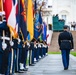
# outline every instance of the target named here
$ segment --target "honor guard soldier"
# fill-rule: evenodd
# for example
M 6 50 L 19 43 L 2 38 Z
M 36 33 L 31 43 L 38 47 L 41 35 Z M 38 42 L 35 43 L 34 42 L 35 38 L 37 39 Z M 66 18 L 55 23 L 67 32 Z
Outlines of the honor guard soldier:
M 43 43 L 43 49 L 42 47 L 43 52 L 43 56 L 47 55 L 46 54 L 46 45 L 44 40 Z
M 43 47 L 44 45 L 42 40 L 40 43 L 41 48 L 40 46 L 40 52 L 39 50 L 40 55 L 39 58 L 42 58 L 43 56 Z
M 28 59 L 28 53 L 30 45 L 29 41 L 27 40 L 26 39 L 25 50 L 25 58 L 24 67 L 26 72 L 28 69 L 26 66 L 27 66 L 28 62 L 27 63 Z
M 17 62 L 18 58 L 17 54 L 18 55 L 17 53 L 19 52 L 17 52 L 18 50 L 18 39 L 12 37 L 12 42 L 10 42 L 14 44 L 11 46 L 12 55 L 11 66 L 11 68 L 12 72 L 11 72 L 13 75 L 15 71 L 18 71 L 18 66 L 17 68 L 18 64 L 18 60 Z M 13 60 L 13 61 L 12 62 L 12 60 Z
M 41 40 L 37 39 L 37 49 L 36 53 L 37 51 L 36 60 L 39 61 L 39 56 L 41 59 L 40 52 L 40 47 L 41 49 L 40 41 Z
M 46 48 L 46 55 L 48 55 L 48 46 L 46 41 L 45 40 Z
M 28 41 L 25 41 L 24 43 L 21 32 L 20 34 L 20 38 L 22 43 L 21 44 L 21 48 L 22 48 L 19 54 L 20 54 L 19 60 L 20 58 L 19 63 L 20 67 L 19 72 L 21 73 L 28 70 L 26 67 L 27 60 L 27 56 L 29 47 L 30 46 Z
M 46 41 L 44 41 L 43 53 L 44 56 L 47 55 L 47 46 L 48 48 Z
M 34 66 L 34 43 L 35 39 L 33 38 L 30 43 L 29 54 L 29 64 L 30 66 Z
M 10 73 L 10 56 L 9 58 L 10 54 L 10 36 L 9 27 L 8 29 L 5 17 L 5 13 L 3 12 L 1 12 L 0 14 L 2 13 L 2 15 L 0 16 L 0 45 L 1 43 L 0 47 L 1 45 L 0 50 L 0 60 L 1 58 L 0 65 L 0 74 L 2 74 L 9 75 Z M 2 18 L 4 20 L 1 21 Z M 1 52 L 2 52 L 2 53 L 1 54 Z
M 34 47 L 32 50 L 32 64 L 34 65 L 35 64 L 34 60 L 35 60 L 37 55 L 36 54 L 37 50 L 36 39 L 33 39 Z
M 35 40 L 34 45 L 34 63 L 37 61 L 38 57 L 36 57 L 40 54 L 37 53 L 37 47 L 38 49 L 37 44 L 37 40 Z
M 2 59 L 2 67 L 1 65 L 2 69 L 1 67 L 1 73 L 7 75 L 11 74 L 10 73 L 10 60 L 11 62 L 10 57 L 10 50 L 11 52 L 10 47 L 10 40 L 9 36 L 10 38 L 9 28 L 6 29 L 8 30 L 3 30 L 3 37 L 1 37 L 2 41 L 2 48 L 3 52 Z
M 22 59 L 22 55 L 23 45 L 24 44 L 23 41 L 22 35 L 20 31 L 19 34 L 19 38 L 18 42 L 19 40 L 18 45 L 19 52 L 19 56 L 18 59 L 19 57 L 18 62 L 18 72 L 21 72 L 19 71 L 23 72 L 20 70 L 21 69 L 21 65 L 20 64 L 22 60 L 20 59 Z
M 73 38 L 72 34 L 68 31 L 68 26 L 66 24 L 64 27 L 64 31 L 63 32 L 59 34 L 58 41 L 59 46 L 61 51 L 63 64 L 64 68 L 64 70 L 67 70 L 69 66 L 69 58 L 70 50 L 74 48 L 73 42 Z

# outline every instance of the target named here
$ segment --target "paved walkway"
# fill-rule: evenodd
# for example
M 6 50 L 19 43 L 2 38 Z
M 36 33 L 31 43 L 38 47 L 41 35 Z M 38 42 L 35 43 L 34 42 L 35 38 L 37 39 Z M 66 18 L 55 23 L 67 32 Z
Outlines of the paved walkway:
M 20 73 L 16 74 L 14 75 L 76 75 L 76 58 L 74 58 L 71 54 L 70 59 L 70 65 L 68 70 L 64 70 L 62 63 L 61 56 L 60 54 L 56 55 L 58 54 L 54 55 L 49 55 L 39 61 L 39 62 L 34 65 L 36 66 L 30 66 L 27 72 L 23 73 L 18 74 Z

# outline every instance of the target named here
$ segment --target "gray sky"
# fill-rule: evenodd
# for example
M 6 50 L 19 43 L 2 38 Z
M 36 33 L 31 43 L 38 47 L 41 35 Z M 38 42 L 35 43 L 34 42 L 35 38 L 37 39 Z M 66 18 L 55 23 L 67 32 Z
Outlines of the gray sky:
M 48 0 L 48 5 L 52 5 L 52 0 Z

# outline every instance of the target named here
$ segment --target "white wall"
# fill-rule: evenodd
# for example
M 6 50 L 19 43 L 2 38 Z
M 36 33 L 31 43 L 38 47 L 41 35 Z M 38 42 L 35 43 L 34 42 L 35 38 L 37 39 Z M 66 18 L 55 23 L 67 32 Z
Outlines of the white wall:
M 70 22 L 76 21 L 76 0 L 51 0 L 54 1 L 52 3 L 53 9 L 52 7 L 53 11 L 52 9 L 53 14 L 59 14 L 59 18 L 61 18 L 61 15 L 67 15 L 66 24 L 68 24 Z
M 52 38 L 53 31 L 49 30 L 47 30 L 47 36 L 48 34 L 47 41 L 48 46 L 50 46 Z

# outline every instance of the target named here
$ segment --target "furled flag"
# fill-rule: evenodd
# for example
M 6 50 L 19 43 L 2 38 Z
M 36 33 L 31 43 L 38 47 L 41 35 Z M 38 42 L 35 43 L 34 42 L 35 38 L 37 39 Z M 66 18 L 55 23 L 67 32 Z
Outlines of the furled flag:
M 45 42 L 47 35 L 46 37 L 47 31 L 47 27 L 45 22 L 43 22 L 43 39 Z
M 33 18 L 33 5 L 32 0 L 28 0 L 28 5 L 27 9 L 28 7 L 27 12 L 27 28 L 29 32 L 30 36 L 30 40 L 32 40 L 34 36 L 34 31 Z
M 43 29 L 42 24 L 42 20 L 41 11 L 36 10 L 35 18 L 34 29 L 34 38 L 37 39 L 38 39 L 38 38 L 42 32 L 42 27 Z
M 10 29 L 10 31 L 13 37 L 16 38 L 18 37 L 18 33 L 16 32 L 18 32 L 17 28 L 18 30 L 17 26 L 16 17 L 16 8 L 17 0 L 3 0 L 4 4 L 2 5 L 4 5 L 4 9 L 6 17 L 7 24 Z
M 21 31 L 23 35 L 24 41 L 26 41 L 27 35 L 27 31 L 26 18 L 26 12 L 25 1 L 24 0 L 20 0 L 20 4 L 19 2 L 20 6 L 20 10 L 19 8 L 20 11 L 19 22 L 20 20 L 19 24 Z

